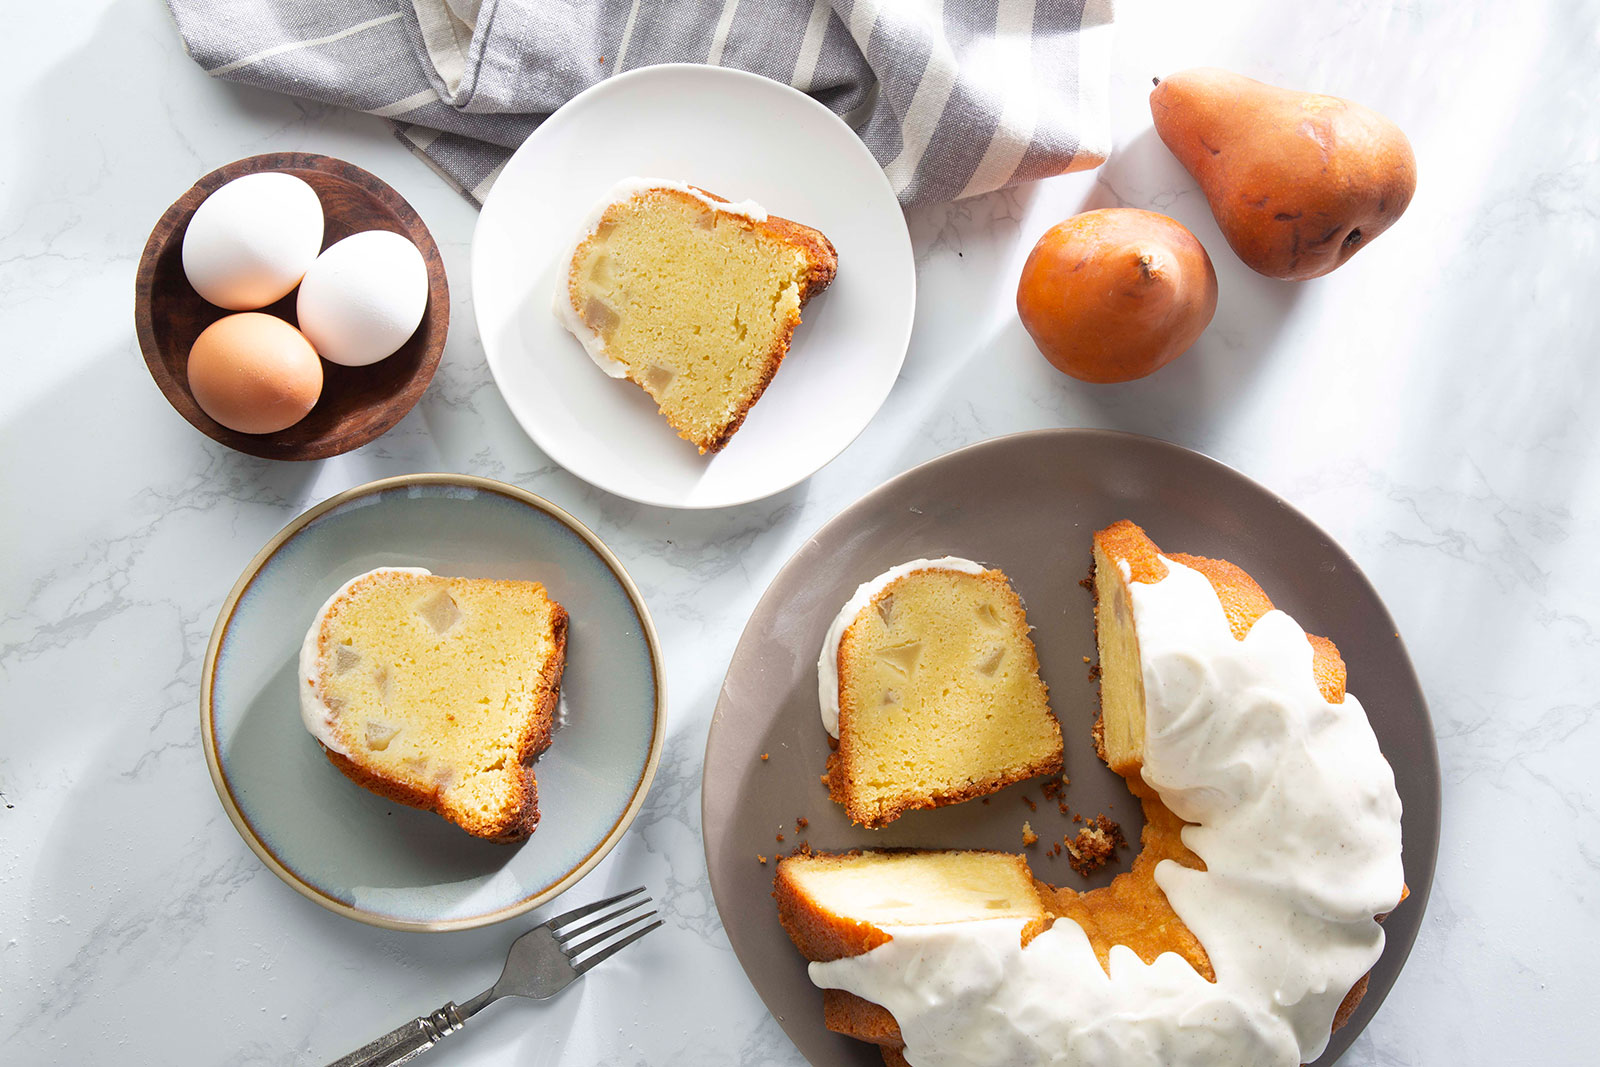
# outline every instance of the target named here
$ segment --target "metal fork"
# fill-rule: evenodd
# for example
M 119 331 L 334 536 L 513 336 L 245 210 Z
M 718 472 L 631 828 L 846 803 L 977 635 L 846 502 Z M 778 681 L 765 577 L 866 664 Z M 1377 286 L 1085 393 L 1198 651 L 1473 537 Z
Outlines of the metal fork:
M 632 899 L 646 890 L 641 886 L 554 917 L 517 938 L 511 945 L 502 974 L 493 986 L 462 1004 L 448 1003 L 430 1014 L 411 1020 L 363 1047 L 329 1064 L 328 1067 L 388 1067 L 410 1061 L 465 1025 L 467 1021 L 489 1004 L 509 996 L 544 1000 L 561 991 L 594 966 L 663 924 L 659 919 L 634 930 L 622 939 L 606 944 L 610 939 L 658 915 L 654 910 L 617 922 L 626 914 L 652 902 L 648 896 Z M 577 926 L 570 925 L 581 918 L 589 920 Z M 573 944 L 575 939 L 592 932 L 590 936 Z

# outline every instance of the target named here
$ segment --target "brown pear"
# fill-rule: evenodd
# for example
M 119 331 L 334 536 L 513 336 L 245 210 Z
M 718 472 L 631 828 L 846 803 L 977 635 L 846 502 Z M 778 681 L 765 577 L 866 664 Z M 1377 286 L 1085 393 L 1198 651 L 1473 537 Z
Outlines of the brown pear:
M 1415 158 L 1406 136 L 1393 122 L 1361 105 L 1337 97 L 1287 90 L 1216 68 L 1196 68 L 1159 80 L 1149 99 L 1157 134 L 1199 184 L 1226 239 L 1240 259 L 1257 272 L 1279 279 L 1304 280 L 1327 274 L 1375 239 L 1400 217 L 1412 198 L 1416 180 Z
M 1053 227 L 1040 238 L 1024 265 L 1018 285 L 1017 308 L 1024 327 L 1051 365 L 1074 378 L 1093 383 L 1127 382 L 1151 374 L 1190 348 L 1211 321 L 1217 302 L 1217 279 L 1209 256 L 1191 232 L 1170 217 L 1139 209 L 1109 208 L 1080 213 Z

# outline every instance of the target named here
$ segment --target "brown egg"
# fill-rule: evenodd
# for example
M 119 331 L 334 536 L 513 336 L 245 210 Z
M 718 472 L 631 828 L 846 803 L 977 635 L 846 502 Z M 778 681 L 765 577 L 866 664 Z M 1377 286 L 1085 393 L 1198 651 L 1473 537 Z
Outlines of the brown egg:
M 274 316 L 256 311 L 224 316 L 201 333 L 190 350 L 186 372 L 191 392 L 202 411 L 222 425 L 242 433 L 263 434 L 281 431 L 303 419 L 318 401 L 323 383 L 323 368 L 314 347 L 295 327 Z

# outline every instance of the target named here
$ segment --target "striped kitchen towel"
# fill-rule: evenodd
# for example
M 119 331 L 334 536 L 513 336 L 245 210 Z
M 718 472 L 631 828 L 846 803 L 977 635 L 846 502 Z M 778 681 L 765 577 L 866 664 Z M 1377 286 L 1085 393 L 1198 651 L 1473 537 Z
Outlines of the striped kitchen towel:
M 506 158 L 545 117 L 577 93 L 620 71 L 663 62 L 700 62 L 741 68 L 799 87 L 848 120 L 874 154 L 904 204 L 946 201 L 1102 163 L 1109 149 L 1108 71 L 1113 0 L 321 0 L 167 0 L 191 57 L 211 75 L 372 113 L 392 121 L 399 136 L 474 201 L 481 202 Z

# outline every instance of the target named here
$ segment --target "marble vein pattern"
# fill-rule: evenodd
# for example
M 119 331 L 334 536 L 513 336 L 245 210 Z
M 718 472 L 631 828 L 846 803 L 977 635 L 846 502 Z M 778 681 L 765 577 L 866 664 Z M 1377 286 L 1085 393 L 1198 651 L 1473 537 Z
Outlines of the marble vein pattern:
M 699 773 L 711 708 L 743 621 L 778 568 L 818 525 L 882 480 L 952 448 L 1005 432 L 1053 426 L 1109 427 L 1151 434 L 1210 453 L 1280 492 L 1351 550 L 1393 610 L 1431 699 L 1444 771 L 1445 816 L 1436 890 L 1414 954 L 1385 1006 L 1343 1061 L 1355 1067 L 1587 1062 L 1600 1038 L 1593 986 L 1600 935 L 1600 637 L 1600 316 L 1600 130 L 1596 0 L 1358 2 L 1315 9 L 1256 0 L 1122 4 L 1112 94 L 1118 151 L 1102 170 L 911 213 L 921 304 L 904 374 L 878 417 L 844 457 L 798 487 L 759 503 L 715 513 L 674 513 L 609 498 L 558 469 L 522 435 L 491 382 L 474 330 L 468 262 L 474 212 L 373 120 L 206 79 L 185 57 L 161 4 L 133 0 L 78 0 L 16 9 L 0 204 L 0 1056 L 7 1065 L 323 1063 L 412 1015 L 474 992 L 492 979 L 511 927 L 432 937 L 373 930 L 321 910 L 283 886 L 246 849 L 216 802 L 198 742 L 197 688 L 206 641 L 222 599 L 252 553 L 295 514 L 333 493 L 379 476 L 438 469 L 504 478 L 557 501 L 595 529 L 631 567 L 661 630 L 672 702 L 660 774 L 639 821 L 582 886 L 587 895 L 648 883 L 668 926 L 554 1001 L 487 1012 L 437 1056 L 449 1064 L 799 1064 L 801 1060 L 741 974 L 711 900 L 700 839 Z M 429 222 L 452 274 L 452 336 L 430 392 L 398 428 L 358 452 L 315 465 L 278 465 L 235 454 L 201 437 L 166 407 L 140 361 L 130 315 L 133 269 L 150 224 L 197 175 L 239 156 L 295 148 L 342 156 L 390 180 Z M 1422 180 L 1406 219 L 1331 278 L 1298 286 L 1252 275 L 1228 252 L 1198 190 L 1151 132 L 1145 100 L 1151 76 L 1203 63 L 1355 97 L 1388 113 L 1413 136 Z M 1043 230 L 1079 209 L 1120 204 L 1167 211 L 1195 231 L 1216 260 L 1222 305 L 1197 349 L 1149 380 L 1111 389 L 1064 380 L 1034 353 L 1013 312 L 1014 279 Z

